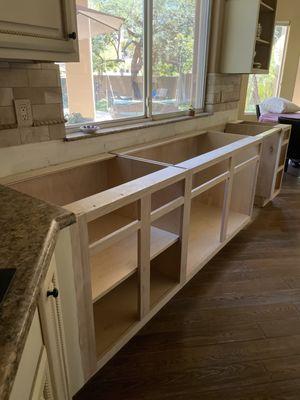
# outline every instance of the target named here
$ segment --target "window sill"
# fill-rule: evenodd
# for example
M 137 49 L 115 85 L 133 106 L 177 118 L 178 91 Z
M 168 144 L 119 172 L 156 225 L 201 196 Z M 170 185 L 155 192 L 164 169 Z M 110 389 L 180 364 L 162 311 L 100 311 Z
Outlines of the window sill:
M 204 112 L 193 116 L 180 116 L 172 118 L 167 119 L 155 120 L 149 120 L 141 122 L 105 128 L 101 128 L 95 133 L 88 134 L 80 131 L 67 133 L 64 139 L 64 141 L 68 142 L 102 136 L 136 130 L 149 128 L 159 126 L 196 119 L 201 118 L 207 117 L 213 115 L 213 113 Z

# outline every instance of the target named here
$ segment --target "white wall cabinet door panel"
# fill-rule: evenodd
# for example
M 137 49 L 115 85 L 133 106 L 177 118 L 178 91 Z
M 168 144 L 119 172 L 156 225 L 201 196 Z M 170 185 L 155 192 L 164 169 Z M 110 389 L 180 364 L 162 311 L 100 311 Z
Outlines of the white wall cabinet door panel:
M 53 388 L 53 395 L 56 400 L 69 400 L 71 397 L 69 391 L 69 381 L 68 376 L 64 329 L 61 310 L 60 295 L 56 274 L 56 265 L 54 256 L 53 255 L 41 292 L 39 306 L 39 310 L 41 318 L 42 331 L 49 361 L 50 374 Z
M 10 1 L 0 1 L 0 58 L 59 61 L 76 61 L 78 58 L 78 52 L 76 34 L 76 12 L 74 0 L 10 0 Z

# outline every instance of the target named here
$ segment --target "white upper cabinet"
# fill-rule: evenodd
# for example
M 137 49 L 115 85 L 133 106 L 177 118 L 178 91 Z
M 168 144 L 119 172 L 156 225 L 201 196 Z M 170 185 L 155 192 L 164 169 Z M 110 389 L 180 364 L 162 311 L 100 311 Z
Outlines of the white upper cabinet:
M 8 1 L 0 1 L 0 59 L 40 60 L 53 61 L 78 61 L 77 27 L 76 26 L 76 10 L 74 0 L 10 0 Z
M 223 35 L 221 62 L 221 73 L 242 73 L 246 74 L 259 73 L 268 73 L 270 62 L 272 47 L 276 12 L 277 0 L 225 0 L 225 9 Z

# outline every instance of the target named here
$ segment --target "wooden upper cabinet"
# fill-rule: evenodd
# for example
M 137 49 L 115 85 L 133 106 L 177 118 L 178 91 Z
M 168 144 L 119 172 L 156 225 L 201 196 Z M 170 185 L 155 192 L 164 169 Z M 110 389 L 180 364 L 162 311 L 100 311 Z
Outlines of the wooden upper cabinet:
M 220 69 L 222 73 L 240 73 L 247 74 L 258 73 L 266 74 L 269 70 L 272 48 L 274 31 L 277 0 L 225 0 L 224 22 L 221 61 Z
M 0 2 L 0 59 L 40 60 L 55 61 L 78 61 L 78 50 L 75 0 L 10 0 Z

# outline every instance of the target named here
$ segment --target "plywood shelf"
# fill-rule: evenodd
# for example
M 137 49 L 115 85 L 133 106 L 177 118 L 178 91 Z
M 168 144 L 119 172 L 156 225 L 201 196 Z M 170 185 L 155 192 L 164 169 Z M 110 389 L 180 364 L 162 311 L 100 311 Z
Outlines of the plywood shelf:
M 92 296 L 94 302 L 98 300 L 119 284 L 132 275 L 137 270 L 137 231 L 127 237 L 95 255 L 91 257 L 91 268 Z M 155 227 L 151 227 L 151 250 L 150 254 L 152 259 L 161 253 L 178 240 L 178 236 L 165 230 Z
M 190 224 L 188 250 L 188 262 L 187 266 L 189 275 L 196 268 L 211 254 L 221 245 L 220 240 L 222 209 L 219 207 L 207 205 L 199 202 L 194 204 L 191 211 Z M 230 236 L 240 228 L 249 218 L 249 216 L 238 212 L 230 211 L 228 221 L 228 227 L 227 234 Z

